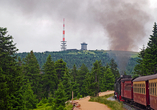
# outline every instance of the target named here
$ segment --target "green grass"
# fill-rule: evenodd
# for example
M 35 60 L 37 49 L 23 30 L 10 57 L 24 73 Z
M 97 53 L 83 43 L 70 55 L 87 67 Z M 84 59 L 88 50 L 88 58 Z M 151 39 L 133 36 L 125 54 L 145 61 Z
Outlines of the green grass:
M 72 110 L 73 106 L 72 104 L 68 103 L 67 102 L 65 109 L 68 110 Z
M 29 109 L 32 110 L 52 110 L 52 106 L 48 105 L 50 104 L 48 103 L 44 104 L 42 106 L 38 107 L 35 109 Z M 72 104 L 68 103 L 65 105 L 65 110 L 72 110 L 73 106 Z
M 123 110 L 123 106 L 122 103 L 121 103 L 117 101 L 111 101 L 106 99 L 115 95 L 113 94 L 109 94 L 111 95 L 107 95 L 99 97 L 91 97 L 89 101 L 102 103 L 106 105 L 110 108 L 112 109 L 110 110 Z

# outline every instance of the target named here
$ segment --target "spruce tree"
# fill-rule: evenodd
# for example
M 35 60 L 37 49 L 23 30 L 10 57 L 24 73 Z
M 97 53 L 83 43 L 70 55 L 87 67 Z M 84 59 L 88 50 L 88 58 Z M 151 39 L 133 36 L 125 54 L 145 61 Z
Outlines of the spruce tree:
M 92 74 L 94 77 L 94 83 L 96 84 L 95 89 L 95 95 L 97 95 L 99 91 L 100 88 L 99 87 L 100 76 L 101 72 L 100 74 L 101 71 L 99 63 L 100 64 L 97 60 L 93 65 L 94 67 L 92 69 Z
M 70 73 L 71 83 L 73 94 L 74 97 L 76 97 L 79 92 L 80 94 L 80 90 L 79 87 L 80 87 L 78 82 L 77 81 L 78 71 L 76 65 L 74 64 L 72 69 Z
M 143 45 L 143 47 L 139 53 L 138 54 L 139 59 L 137 61 L 137 65 L 135 65 L 134 70 L 134 74 L 135 76 L 139 75 L 144 76 L 142 75 L 147 75 L 146 70 L 146 68 L 144 68 L 144 64 L 143 60 L 145 55 L 145 48 Z
M 65 106 L 65 102 L 67 101 L 66 92 L 65 94 L 64 88 L 62 83 L 61 81 L 58 85 L 58 88 L 55 92 L 55 97 L 54 101 L 55 105 L 53 109 L 56 110 L 64 110 Z
M 104 84 L 102 87 L 103 91 L 109 90 L 113 90 L 114 89 L 114 85 L 115 81 L 114 74 L 112 72 L 110 68 L 107 68 L 104 75 L 104 79 L 102 83 Z
M 95 88 L 97 87 L 97 83 L 95 82 L 95 78 L 93 74 L 88 72 L 85 77 L 85 79 L 84 83 L 86 86 L 85 87 L 86 95 L 95 96 L 98 94 L 95 94 L 96 92 Z
M 32 109 L 36 108 L 36 104 L 38 103 L 38 99 L 37 101 L 36 96 L 33 91 L 30 83 L 29 84 L 29 80 L 27 80 L 27 82 L 23 89 L 24 89 L 24 94 L 23 95 L 24 99 L 25 103 L 24 101 L 25 106 L 25 110 Z
M 149 41 L 147 45 L 147 47 L 145 51 L 144 60 L 143 58 L 144 68 L 146 68 L 146 73 L 149 74 L 156 74 L 157 72 L 157 26 L 155 22 L 153 29 L 153 33 L 154 34 L 150 35 Z
M 85 90 L 84 79 L 85 81 L 85 76 L 89 71 L 87 67 L 86 68 L 85 64 L 81 64 L 83 65 L 79 68 L 78 73 L 76 77 L 76 83 L 80 84 L 79 85 L 80 94 L 83 95 L 84 95 Z
M 54 65 L 55 65 L 55 70 L 57 74 L 58 80 L 62 80 L 63 77 L 65 72 L 67 72 L 66 62 L 65 62 L 61 59 L 60 59 L 56 61 Z
M 49 94 L 53 94 L 54 96 L 54 91 L 55 91 L 57 87 L 58 81 L 56 73 L 54 66 L 54 63 L 51 58 L 51 56 L 50 54 L 47 58 L 46 62 L 43 66 L 43 72 L 44 72 L 42 80 L 43 86 L 42 88 L 44 89 L 42 90 L 44 95 L 43 97 L 44 97 L 48 98 Z
M 16 53 L 18 49 L 17 50 L 14 43 L 13 45 L 13 37 L 9 35 L 7 35 L 7 28 L 4 28 L 0 27 L 0 109 L 3 110 L 19 110 L 24 109 L 24 103 L 22 87 L 23 85 L 23 79 L 21 73 L 22 73 L 21 69 L 18 65 L 18 64 L 15 59 L 16 59 L 15 53 Z
M 109 65 L 111 70 L 114 75 L 115 78 L 121 77 L 120 76 L 117 64 L 116 63 L 112 57 L 110 64 Z
M 77 74 L 78 76 L 78 71 L 75 64 L 74 64 L 70 74 L 73 82 L 77 81 L 76 80 Z
M 65 90 L 66 96 L 68 99 L 71 99 L 72 95 L 72 89 L 70 81 L 70 79 L 67 74 L 66 72 L 63 77 L 63 81 L 62 82 L 64 90 Z
M 24 63 L 23 64 L 23 70 L 25 82 L 27 82 L 28 78 L 31 85 L 32 89 L 34 93 L 35 94 L 36 94 L 38 99 L 42 98 L 41 97 L 41 88 L 42 90 L 41 81 L 41 74 L 39 74 L 40 72 L 40 70 L 38 62 L 33 52 L 32 50 L 26 57 L 26 58 L 23 59 Z
M 79 92 L 80 94 L 79 84 L 75 81 L 76 82 L 72 82 L 72 85 L 73 97 L 76 97 Z

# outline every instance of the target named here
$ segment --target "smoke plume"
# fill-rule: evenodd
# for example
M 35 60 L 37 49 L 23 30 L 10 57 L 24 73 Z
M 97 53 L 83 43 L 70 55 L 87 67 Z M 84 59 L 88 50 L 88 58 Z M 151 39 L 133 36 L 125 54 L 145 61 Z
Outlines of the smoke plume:
M 124 0 L 101 0 L 99 3 L 99 7 L 95 7 L 95 8 L 93 11 L 96 13 L 97 19 L 103 27 L 104 29 L 107 33 L 110 40 L 110 49 L 113 50 L 120 50 L 118 51 L 110 51 L 109 54 L 112 58 L 112 56 L 116 56 L 116 62 L 118 62 L 118 66 L 120 70 L 120 73 L 123 74 L 126 69 L 127 64 L 130 57 L 130 54 L 127 52 L 125 51 L 131 51 L 135 49 L 137 50 L 138 48 L 136 41 L 141 41 L 146 35 L 145 25 L 149 20 L 149 14 L 143 9 L 146 8 L 148 5 L 148 1 L 138 0 L 132 0 L 131 2 Z
M 107 30 L 108 36 L 110 39 L 110 49 L 113 50 L 130 51 L 136 48 L 138 48 L 136 44 L 135 45 L 135 41 L 140 41 L 145 35 L 146 37 L 145 25 L 149 20 L 149 15 L 144 8 L 148 7 L 148 1 L 138 0 L 132 0 L 131 2 L 124 0 L 101 0 L 101 3 L 100 1 L 98 7 L 97 7 L 92 11 L 96 12 L 97 19 L 103 27 L 106 32 Z

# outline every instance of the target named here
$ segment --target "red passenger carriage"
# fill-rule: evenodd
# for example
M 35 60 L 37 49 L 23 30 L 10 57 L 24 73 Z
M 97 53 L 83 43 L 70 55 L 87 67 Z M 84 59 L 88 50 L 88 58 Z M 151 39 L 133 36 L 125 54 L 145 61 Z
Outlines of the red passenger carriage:
M 125 75 L 116 80 L 115 85 L 115 96 L 121 101 L 128 101 L 128 100 L 132 102 L 136 105 L 137 105 L 144 109 L 146 108 L 149 109 L 157 110 L 157 74 L 152 75 L 139 77 L 135 79 L 133 79 L 129 76 Z
M 135 102 L 139 103 L 148 107 L 150 106 L 152 109 L 157 110 L 157 74 L 153 74 L 155 75 L 144 76 L 137 78 L 133 81 L 134 96 L 133 99 L 134 97 L 134 102 Z
M 125 78 L 121 80 L 121 87 L 122 85 L 121 90 L 121 94 L 122 98 L 126 100 L 130 100 L 130 102 L 133 98 L 133 91 L 132 84 L 133 86 L 132 79 L 133 78 Z
M 150 75 L 149 78 L 149 89 L 150 103 L 150 107 L 154 109 L 155 110 L 157 110 L 157 74 L 153 75 Z
M 133 98 L 134 102 L 138 103 L 147 107 L 149 107 L 150 102 L 149 99 L 149 93 L 148 84 L 148 80 L 147 76 L 142 76 L 144 77 L 139 77 L 134 80 L 133 81 Z

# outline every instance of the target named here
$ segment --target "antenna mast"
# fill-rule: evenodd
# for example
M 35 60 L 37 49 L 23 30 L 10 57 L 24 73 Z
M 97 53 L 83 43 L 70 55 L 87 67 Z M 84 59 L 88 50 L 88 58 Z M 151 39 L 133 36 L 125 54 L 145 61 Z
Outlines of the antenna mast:
M 61 44 L 61 50 L 64 51 L 66 50 L 66 45 L 67 47 L 65 39 L 65 18 L 63 18 L 63 41 L 61 41 L 62 46 Z

